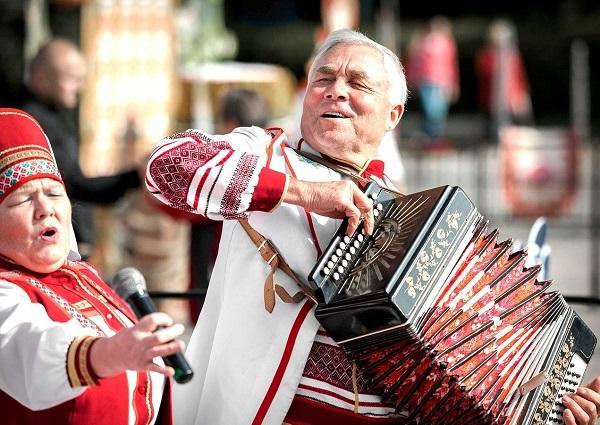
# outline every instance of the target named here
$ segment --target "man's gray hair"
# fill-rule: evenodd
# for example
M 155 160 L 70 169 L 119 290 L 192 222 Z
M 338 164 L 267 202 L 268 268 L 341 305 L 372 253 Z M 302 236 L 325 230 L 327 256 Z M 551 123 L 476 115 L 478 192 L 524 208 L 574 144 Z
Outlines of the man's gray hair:
M 334 47 L 341 44 L 354 45 L 362 45 L 371 47 L 381 53 L 385 70 L 388 76 L 389 86 L 389 99 L 392 104 L 405 104 L 407 99 L 407 85 L 403 67 L 396 54 L 386 47 L 378 43 L 361 33 L 347 29 L 340 29 L 331 33 L 317 51 L 314 58 L 313 64 L 310 69 L 308 77 L 311 82 L 314 71 L 314 65 L 330 50 Z

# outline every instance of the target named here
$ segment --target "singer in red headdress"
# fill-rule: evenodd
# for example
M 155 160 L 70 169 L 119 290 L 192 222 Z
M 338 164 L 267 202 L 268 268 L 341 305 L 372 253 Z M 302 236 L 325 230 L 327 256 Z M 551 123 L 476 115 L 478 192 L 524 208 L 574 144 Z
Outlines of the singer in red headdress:
M 25 112 L 14 109 L 0 109 L 0 407 L 2 424 L 167 424 L 171 423 L 170 378 L 174 369 L 165 366 L 160 358 L 183 350 L 183 343 L 173 339 L 183 332 L 182 325 L 174 325 L 167 315 L 160 313 L 151 314 L 138 321 L 129 307 L 100 277 L 95 269 L 79 259 L 77 252 L 68 247 L 74 246 L 71 228 L 71 205 L 45 134 L 37 122 Z

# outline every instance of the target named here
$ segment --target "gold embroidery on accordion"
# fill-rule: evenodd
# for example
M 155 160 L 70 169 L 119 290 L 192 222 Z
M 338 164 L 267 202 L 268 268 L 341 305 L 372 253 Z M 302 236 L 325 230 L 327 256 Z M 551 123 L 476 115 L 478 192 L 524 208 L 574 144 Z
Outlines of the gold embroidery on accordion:
M 556 397 L 560 389 L 561 385 L 570 363 L 573 354 L 572 351 L 574 344 L 574 339 L 573 335 L 569 335 L 568 339 L 564 342 L 552 371 L 552 376 L 550 380 L 544 384 L 541 397 L 537 411 L 534 416 L 532 425 L 544 425 L 546 420 L 550 414 Z
M 424 249 L 420 254 L 419 258 L 415 266 L 417 272 L 416 277 L 413 272 L 405 279 L 406 287 L 405 293 L 412 298 L 416 298 L 425 289 L 425 285 L 430 281 L 433 270 L 438 266 L 440 259 L 445 251 L 450 245 L 449 238 L 457 232 L 459 226 L 458 222 L 462 214 L 457 211 L 447 214 L 445 221 L 437 230 L 428 248 Z

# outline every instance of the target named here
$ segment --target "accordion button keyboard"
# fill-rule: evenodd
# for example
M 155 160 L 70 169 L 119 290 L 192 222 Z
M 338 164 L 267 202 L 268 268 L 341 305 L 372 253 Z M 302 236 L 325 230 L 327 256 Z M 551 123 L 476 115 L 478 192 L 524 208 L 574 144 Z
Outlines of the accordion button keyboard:
M 556 397 L 551 413 L 546 422 L 547 424 L 551 424 L 555 423 L 559 424 L 563 424 L 562 415 L 564 410 L 564 406 L 561 401 L 563 397 L 566 393 L 574 393 L 582 380 L 583 374 L 587 365 L 586 363 L 579 355 L 574 354 L 569 367 L 561 383 L 561 387 Z
M 357 236 L 357 240 L 360 242 L 362 242 L 364 239 L 364 237 L 362 233 L 359 233 Z
M 338 248 L 335 252 L 338 257 L 341 257 L 343 253 L 342 249 Z
M 349 263 L 347 263 L 349 262 L 345 259 L 342 260 L 342 265 L 343 267 L 347 267 Z
M 334 272 L 333 275 L 334 280 L 339 280 L 340 275 L 338 274 L 340 273 Z
M 376 218 L 379 214 L 379 210 L 375 209 L 373 212 L 373 213 Z
M 355 248 L 359 248 L 360 246 L 360 242 L 357 240 L 356 239 L 353 243 L 353 245 Z
M 331 256 L 331 261 L 335 263 L 336 262 L 337 262 L 339 257 L 338 256 L 334 254 L 334 255 Z
M 345 269 L 341 264 L 337 269 L 339 273 L 344 273 Z
M 356 250 L 352 245 L 349 249 L 350 254 L 354 255 L 356 252 Z
M 343 239 L 343 242 L 347 244 L 348 243 L 349 243 L 351 239 L 350 238 L 348 235 L 345 235 Z
M 350 253 L 346 253 L 344 256 L 345 259 L 349 261 L 350 259 L 351 261 L 352 257 Z
M 377 203 L 376 208 L 376 210 L 382 211 L 383 209 L 383 205 L 381 203 Z
M 340 242 L 339 246 L 342 250 L 346 248 L 347 244 L 346 243 L 342 241 L 343 242 Z
M 323 268 L 322 272 L 323 276 L 324 274 L 325 276 L 330 274 L 331 270 L 331 269 L 326 266 L 326 267 Z

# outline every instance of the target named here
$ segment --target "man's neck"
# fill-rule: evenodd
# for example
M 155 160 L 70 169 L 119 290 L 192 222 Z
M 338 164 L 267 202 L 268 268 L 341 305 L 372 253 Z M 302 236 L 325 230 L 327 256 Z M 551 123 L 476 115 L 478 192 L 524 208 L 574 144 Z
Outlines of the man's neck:
M 356 155 L 352 158 L 343 158 L 331 156 L 324 153 L 320 152 L 311 145 L 309 141 L 305 139 L 301 139 L 301 143 L 308 144 L 311 148 L 314 151 L 329 161 L 333 163 L 337 163 L 343 166 L 349 167 L 358 172 L 365 169 L 368 165 L 372 159 L 375 159 L 375 154 L 370 156 L 366 154 L 362 153 L 360 155 Z

